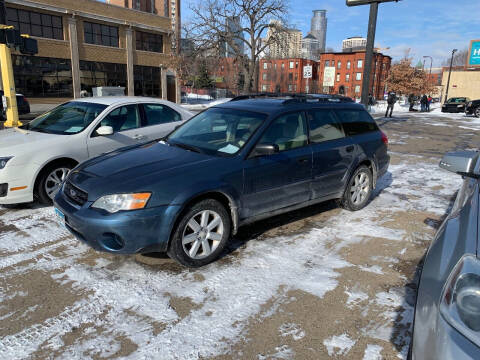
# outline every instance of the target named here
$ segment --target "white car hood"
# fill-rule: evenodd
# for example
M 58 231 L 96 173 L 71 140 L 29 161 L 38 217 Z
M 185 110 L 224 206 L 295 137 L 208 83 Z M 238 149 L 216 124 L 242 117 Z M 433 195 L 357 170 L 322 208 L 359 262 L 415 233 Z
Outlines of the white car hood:
M 37 151 L 44 146 L 48 146 L 53 144 L 52 142 L 58 143 L 58 139 L 65 136 L 62 135 L 49 134 L 13 128 L 0 130 L 0 156 L 13 156 L 25 153 L 31 151 Z

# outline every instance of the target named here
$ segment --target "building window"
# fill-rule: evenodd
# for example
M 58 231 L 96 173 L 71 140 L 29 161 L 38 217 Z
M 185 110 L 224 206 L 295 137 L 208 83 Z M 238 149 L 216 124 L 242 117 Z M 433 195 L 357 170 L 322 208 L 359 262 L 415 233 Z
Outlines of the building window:
M 136 36 L 136 49 L 139 50 L 155 52 L 159 53 L 163 53 L 163 36 L 159 34 L 145 33 L 146 32 L 136 31 L 135 38 Z
M 362 79 L 362 73 L 358 72 L 356 74 L 356 80 L 359 81 Z
M 346 74 L 346 82 L 349 82 L 350 80 L 350 74 Z
M 336 81 L 339 82 L 340 82 L 340 75 L 338 72 L 336 76 Z
M 331 62 L 331 66 L 334 67 L 335 67 L 335 60 L 332 60 Z
M 358 94 L 360 93 L 360 85 L 356 85 L 355 88 L 355 93 Z
M 281 65 L 282 70 L 283 69 L 285 68 L 285 64 L 283 62 Z
M 330 65 L 329 60 L 325 61 L 325 67 L 329 67 Z
M 288 91 L 291 92 L 293 91 L 293 85 L 289 84 L 288 87 Z
M 263 69 L 267 69 L 267 64 L 265 61 L 263 64 Z
M 363 67 L 363 60 L 358 60 L 357 63 L 357 68 L 359 68 L 359 69 Z
M 140 10 L 140 0 L 133 0 L 133 8 L 137 10 Z
M 351 61 L 348 61 L 347 64 L 347 69 L 349 70 L 351 67 Z
M 39 97 L 66 97 L 71 98 L 73 94 L 71 67 L 71 62 L 69 59 L 49 58 L 31 56 L 17 55 L 13 54 L 12 57 L 13 70 L 15 75 L 15 86 L 18 93 L 22 93 L 26 96 Z
M 295 73 L 295 80 L 298 80 L 298 73 Z
M 299 63 L 297 61 L 295 64 L 295 68 L 298 68 Z
M 288 75 L 288 79 L 289 81 L 293 81 L 293 73 L 289 73 Z
M 341 69 L 341 61 L 338 61 L 337 64 L 337 69 Z
M 87 61 L 80 61 L 80 75 L 81 89 L 86 91 L 92 94 L 92 87 L 109 86 L 116 86 L 127 87 L 126 66 L 125 64 L 106 63 Z
M 277 67 L 277 63 L 274 64 L 274 68 L 276 71 Z
M 262 85 L 262 91 L 265 92 L 267 91 L 267 85 Z
M 115 47 L 119 47 L 119 42 L 118 29 L 117 27 L 101 24 L 86 22 L 84 22 L 84 39 L 85 43 L 99 45 Z
M 294 62 L 292 61 L 290 62 L 289 63 L 289 68 L 292 69 L 294 68 Z
M 34 36 L 53 39 L 64 40 L 62 19 L 61 17 L 47 14 L 43 14 L 31 11 L 7 8 L 7 25 L 13 26 L 23 34 L 28 34 Z
M 135 96 L 146 96 L 159 97 L 161 93 L 160 90 L 161 88 L 160 83 L 160 67 L 154 67 L 134 65 L 134 92 Z
M 262 75 L 262 79 L 265 80 L 267 80 L 267 73 L 263 73 Z

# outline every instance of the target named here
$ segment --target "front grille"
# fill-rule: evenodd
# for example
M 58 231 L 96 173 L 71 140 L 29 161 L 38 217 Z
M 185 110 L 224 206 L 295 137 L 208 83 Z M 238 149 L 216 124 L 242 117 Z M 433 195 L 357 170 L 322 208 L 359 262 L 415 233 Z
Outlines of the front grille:
M 2 184 L 0 184 L 0 197 L 6 197 L 8 192 L 8 184 L 6 183 Z
M 82 190 L 72 184 L 68 181 L 67 181 L 64 186 L 63 190 L 65 195 L 73 202 L 78 205 L 82 206 L 87 202 L 88 198 L 88 194 Z

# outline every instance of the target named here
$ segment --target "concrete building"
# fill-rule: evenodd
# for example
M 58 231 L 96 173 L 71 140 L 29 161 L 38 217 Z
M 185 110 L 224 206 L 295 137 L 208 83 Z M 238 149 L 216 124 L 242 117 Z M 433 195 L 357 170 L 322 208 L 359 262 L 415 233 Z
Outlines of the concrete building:
M 167 98 L 174 101 L 180 98 L 175 73 L 165 67 L 171 59 L 171 19 L 164 16 L 125 8 L 92 0 L 6 0 L 7 10 L 7 23 L 34 37 L 38 40 L 39 53 L 34 56 L 26 56 L 14 51 L 12 56 L 16 89 L 29 97 L 79 97 L 82 90 L 92 93 L 92 87 L 105 86 L 124 86 L 128 95 L 143 95 Z
M 346 52 L 365 51 L 367 43 L 367 39 L 362 37 L 351 37 L 342 41 L 342 52 Z
M 320 54 L 324 52 L 326 48 L 326 44 L 327 24 L 326 10 L 313 10 L 314 15 L 311 20 L 311 29 L 310 33 L 317 39 L 319 40 L 319 48 Z
M 320 56 L 320 41 L 311 33 L 310 33 L 302 39 L 302 57 L 306 59 L 313 60 L 318 60 Z
M 106 0 L 107 3 L 131 9 L 150 13 L 171 18 L 171 27 L 173 32 L 171 37 L 172 43 L 172 49 L 174 53 L 179 53 L 181 44 L 181 14 L 180 10 L 181 6 L 180 0 Z
M 274 20 L 277 26 L 268 30 L 266 38 L 266 41 L 270 42 L 268 56 L 273 59 L 294 58 L 301 57 L 302 49 L 302 31 L 295 29 L 284 28 L 282 24 Z
M 455 67 L 452 69 L 449 89 L 448 92 L 448 98 L 457 97 L 466 97 L 475 100 L 480 99 L 480 69 L 473 69 L 469 70 L 462 66 L 460 67 Z M 442 93 L 442 103 L 444 100 L 449 72 L 449 68 L 444 66 L 441 85 Z

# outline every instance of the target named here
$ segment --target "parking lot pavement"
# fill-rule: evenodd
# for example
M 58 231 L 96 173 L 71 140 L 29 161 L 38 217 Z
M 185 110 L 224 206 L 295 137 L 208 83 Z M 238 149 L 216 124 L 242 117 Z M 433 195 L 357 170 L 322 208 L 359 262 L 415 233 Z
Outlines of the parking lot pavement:
M 186 269 L 163 257 L 119 256 L 97 253 L 77 241 L 55 222 L 52 208 L 32 205 L 14 208 L 0 208 L 0 359 L 49 358 L 85 359 L 89 358 L 194 359 L 198 358 L 239 359 L 315 359 L 331 357 L 342 359 L 389 359 L 405 357 L 408 348 L 415 295 L 414 273 L 454 197 L 462 179 L 438 168 L 439 157 L 445 152 L 454 149 L 475 148 L 479 142 L 479 119 L 427 114 L 406 115 L 390 119 L 379 118 L 378 122 L 389 137 L 392 162 L 389 172 L 380 180 L 371 203 L 362 211 L 351 213 L 340 209 L 332 202 L 289 213 L 242 228 L 220 261 L 200 269 Z

